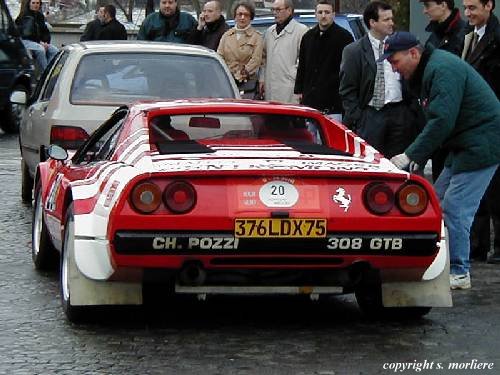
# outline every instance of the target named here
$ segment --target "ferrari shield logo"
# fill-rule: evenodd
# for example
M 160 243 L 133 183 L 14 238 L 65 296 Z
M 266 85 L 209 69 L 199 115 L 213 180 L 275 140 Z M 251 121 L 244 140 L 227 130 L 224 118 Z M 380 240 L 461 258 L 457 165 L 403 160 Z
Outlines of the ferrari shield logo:
M 347 212 L 350 206 L 351 202 L 351 195 L 346 193 L 345 189 L 341 187 L 339 187 L 336 191 L 337 195 L 336 193 L 332 198 L 334 202 L 339 204 L 339 207 L 344 209 L 344 212 Z

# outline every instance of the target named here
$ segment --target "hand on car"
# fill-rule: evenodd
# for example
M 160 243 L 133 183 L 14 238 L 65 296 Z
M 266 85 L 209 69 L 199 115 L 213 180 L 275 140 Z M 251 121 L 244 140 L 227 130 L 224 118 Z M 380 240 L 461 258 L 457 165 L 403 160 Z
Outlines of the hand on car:
M 399 169 L 401 169 L 406 170 L 410 164 L 411 161 L 405 153 L 401 153 L 403 154 L 399 154 L 391 158 L 390 161 Z
M 258 90 L 259 88 L 259 94 L 260 94 L 262 98 L 264 98 L 265 92 L 265 86 L 264 82 L 260 82 L 259 80 L 259 85 Z
M 409 165 L 408 170 L 410 173 L 414 173 L 418 171 L 420 167 L 416 162 L 412 161 L 410 161 Z
M 245 67 L 243 66 L 240 71 L 241 79 L 244 82 L 248 81 L 249 77 L 249 74 Z

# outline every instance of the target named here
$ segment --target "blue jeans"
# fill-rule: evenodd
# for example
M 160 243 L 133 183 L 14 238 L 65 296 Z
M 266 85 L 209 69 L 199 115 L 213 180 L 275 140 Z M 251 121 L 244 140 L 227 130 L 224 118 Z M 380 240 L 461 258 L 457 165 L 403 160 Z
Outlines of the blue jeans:
M 47 50 L 40 44 L 32 41 L 23 39 L 22 41 L 25 47 L 32 52 L 38 64 L 43 71 L 47 66 L 55 55 L 57 54 L 58 50 L 56 47 L 49 43 Z
M 448 229 L 449 238 L 450 260 L 450 273 L 458 275 L 468 274 L 470 267 L 469 255 L 470 249 L 470 229 L 476 212 L 482 197 L 490 182 L 498 166 L 498 164 L 478 170 L 453 174 L 450 168 L 445 167 L 435 183 L 435 190 L 440 200 L 443 211 L 445 223 Z

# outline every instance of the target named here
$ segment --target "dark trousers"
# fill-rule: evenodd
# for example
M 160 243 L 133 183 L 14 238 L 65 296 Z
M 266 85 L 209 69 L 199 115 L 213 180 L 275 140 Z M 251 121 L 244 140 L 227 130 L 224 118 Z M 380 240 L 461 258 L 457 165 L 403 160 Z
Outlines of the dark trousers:
M 444 167 L 445 161 L 448 155 L 448 151 L 444 149 L 440 148 L 436 150 L 432 156 L 432 177 L 434 182 L 436 181 L 442 171 Z
M 371 145 L 383 154 L 387 158 L 403 153 L 416 137 L 417 133 L 413 117 L 413 113 L 404 102 L 386 104 L 383 108 L 378 111 L 371 107 L 366 107 L 363 111 L 362 115 L 358 123 L 357 133 Z
M 493 246 L 495 255 L 500 256 L 500 169 L 499 167 L 491 181 L 489 186 L 484 195 L 475 216 L 470 235 L 471 245 L 471 258 L 485 260 L 491 247 L 490 221 L 494 222 L 493 223 L 494 241 Z

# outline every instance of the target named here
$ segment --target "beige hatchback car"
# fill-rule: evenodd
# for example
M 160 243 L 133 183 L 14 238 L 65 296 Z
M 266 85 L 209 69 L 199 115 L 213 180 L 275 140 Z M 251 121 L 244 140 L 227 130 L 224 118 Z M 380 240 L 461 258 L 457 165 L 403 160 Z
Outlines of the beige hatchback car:
M 147 42 L 111 41 L 109 42 L 93 42 L 74 44 L 64 47 L 44 72 L 33 95 L 28 101 L 20 126 L 20 141 L 22 160 L 22 200 L 27 203 L 32 201 L 33 180 L 37 164 L 46 159 L 46 149 L 51 144 L 57 144 L 69 150 L 78 148 L 99 125 L 118 107 L 139 100 L 177 99 L 184 98 L 239 98 L 239 92 L 226 65 L 216 52 L 200 47 L 187 45 Z

